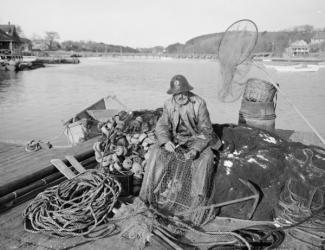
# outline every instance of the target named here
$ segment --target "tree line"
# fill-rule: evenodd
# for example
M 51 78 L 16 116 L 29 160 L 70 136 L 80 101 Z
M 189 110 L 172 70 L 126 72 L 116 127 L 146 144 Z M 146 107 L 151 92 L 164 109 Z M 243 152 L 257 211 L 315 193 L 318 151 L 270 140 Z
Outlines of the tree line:
M 127 46 L 113 45 L 101 42 L 87 41 L 74 41 L 70 40 L 59 42 L 60 37 L 58 33 L 53 31 L 47 31 L 43 37 L 34 35 L 31 42 L 43 42 L 46 46 L 48 50 L 62 50 L 80 52 L 85 51 L 103 53 L 107 52 L 108 53 L 135 53 L 139 52 L 152 53 L 159 53 L 164 52 L 172 54 L 172 53 L 185 54 L 217 54 L 219 44 L 224 32 L 203 35 L 190 39 L 184 44 L 178 43 L 172 44 L 166 47 L 158 46 L 150 48 L 135 49 Z M 279 31 L 267 31 L 259 32 L 258 39 L 254 52 L 269 52 L 276 56 L 281 56 L 290 45 L 293 42 L 301 40 L 305 41 L 310 47 L 310 52 L 325 52 L 325 37 L 323 42 L 316 44 L 311 43 L 312 39 L 318 33 L 323 32 L 325 36 L 325 29 L 316 29 L 310 25 L 301 25 L 290 29 Z M 18 26 L 18 30 L 22 33 L 22 29 Z
M 86 41 L 74 41 L 70 40 L 59 42 L 60 37 L 58 32 L 51 31 L 47 31 L 43 37 L 36 35 L 33 36 L 31 40 L 33 44 L 39 43 L 43 43 L 46 47 L 47 50 L 61 50 L 79 52 L 86 52 L 109 53 L 113 53 L 111 52 L 120 53 L 122 52 L 135 53 L 139 51 L 128 46 L 124 46 L 116 45 L 106 44 L 102 42 Z

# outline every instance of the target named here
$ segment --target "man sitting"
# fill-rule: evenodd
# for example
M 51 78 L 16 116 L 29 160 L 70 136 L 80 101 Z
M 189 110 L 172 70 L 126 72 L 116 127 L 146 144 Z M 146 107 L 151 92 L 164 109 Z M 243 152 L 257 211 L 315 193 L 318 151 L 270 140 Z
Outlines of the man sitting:
M 159 193 L 159 184 L 163 177 L 167 164 L 161 156 L 167 152 L 174 153 L 175 149 L 182 148 L 185 160 L 192 160 L 191 167 L 191 193 L 196 200 L 196 205 L 204 203 L 207 199 L 206 195 L 209 191 L 214 165 L 214 155 L 211 148 L 218 149 L 221 145 L 221 141 L 214 133 L 205 101 L 197 95 L 191 92 L 193 88 L 184 76 L 180 75 L 176 75 L 171 79 L 170 88 L 167 93 L 173 96 L 165 102 L 163 109 L 163 113 L 156 125 L 155 133 L 158 142 L 151 150 L 150 156 L 148 160 L 144 178 L 139 196 L 142 200 L 151 204 L 154 200 L 155 193 Z

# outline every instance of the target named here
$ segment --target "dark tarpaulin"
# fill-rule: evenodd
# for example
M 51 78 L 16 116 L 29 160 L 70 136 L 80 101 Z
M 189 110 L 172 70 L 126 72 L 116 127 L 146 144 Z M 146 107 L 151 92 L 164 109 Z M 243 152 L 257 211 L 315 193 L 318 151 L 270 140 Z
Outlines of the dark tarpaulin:
M 260 190 L 262 198 L 257 210 L 254 215 L 254 219 L 263 220 L 271 220 L 275 217 L 281 217 L 283 213 L 288 212 L 284 207 L 279 206 L 288 195 L 284 194 L 290 192 L 290 197 L 294 197 L 295 203 L 291 200 L 291 205 L 295 205 L 295 219 L 298 213 L 301 219 L 311 214 L 311 208 L 324 206 L 325 176 L 325 149 L 315 146 L 309 146 L 296 142 L 289 142 L 280 138 L 276 134 L 263 130 L 244 126 L 226 125 L 215 125 L 215 130 L 224 143 L 222 150 L 217 154 L 219 159 L 210 198 L 210 204 L 218 203 L 234 199 L 251 195 L 253 193 L 239 181 L 239 178 L 249 181 L 253 184 Z M 221 208 L 220 215 L 238 218 L 247 218 L 247 214 L 253 204 L 249 201 Z M 287 186 L 290 181 L 290 191 Z M 290 220 L 290 215 L 285 217 Z M 288 198 L 285 202 L 289 204 Z

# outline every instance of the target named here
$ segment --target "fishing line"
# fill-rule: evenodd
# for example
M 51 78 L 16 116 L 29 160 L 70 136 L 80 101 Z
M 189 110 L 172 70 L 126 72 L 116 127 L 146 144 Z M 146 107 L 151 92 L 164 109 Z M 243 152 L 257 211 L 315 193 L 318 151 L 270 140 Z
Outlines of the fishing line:
M 252 63 L 262 71 L 268 79 L 271 84 L 279 91 L 279 93 L 283 95 L 284 99 L 288 104 L 292 106 L 297 113 L 306 123 L 312 130 L 314 132 L 324 145 L 325 145 L 325 141 L 323 137 L 320 134 L 314 127 L 307 119 L 298 108 L 290 99 L 279 87 L 274 81 L 265 69 L 256 63 L 257 62 L 252 61 Z

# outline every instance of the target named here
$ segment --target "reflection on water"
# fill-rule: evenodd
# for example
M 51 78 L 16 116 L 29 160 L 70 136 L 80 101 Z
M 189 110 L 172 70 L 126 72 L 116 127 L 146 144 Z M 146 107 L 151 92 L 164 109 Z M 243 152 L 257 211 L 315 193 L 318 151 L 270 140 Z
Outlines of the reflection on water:
M 16 72 L 12 71 L 1 71 L 0 69 L 0 92 L 4 92 L 6 91 L 6 87 L 10 87 L 10 83 L 16 80 L 19 76 Z M 4 97 L 1 95 L 0 95 L 0 98 Z M 0 100 L 1 103 L 1 98 Z
M 220 79 L 218 63 L 210 61 L 162 60 L 128 60 L 96 58 L 82 59 L 79 65 L 56 65 L 31 71 L 16 72 L 0 72 L 0 103 L 1 127 L 0 140 L 8 139 L 25 141 L 32 139 L 52 140 L 63 132 L 62 121 L 70 117 L 77 112 L 101 98 L 108 95 L 116 95 L 118 99 L 131 109 L 153 108 L 160 107 L 168 96 L 166 93 L 171 77 L 176 74 L 184 74 L 194 87 L 194 91 L 206 99 L 212 120 L 219 123 L 231 122 L 237 123 L 240 102 L 226 104 L 221 102 L 217 99 L 218 83 Z M 280 82 L 281 88 L 297 105 L 318 130 L 324 133 L 325 129 L 325 116 L 322 108 L 325 104 L 325 92 L 324 88 L 325 70 L 321 70 L 316 73 L 279 73 L 276 80 Z M 285 102 L 283 97 L 279 97 L 276 126 L 283 128 L 307 130 L 304 124 L 292 115 L 292 110 Z M 65 143 L 66 139 L 62 135 L 56 142 Z M 295 124 L 289 124 L 287 119 L 290 114 Z

